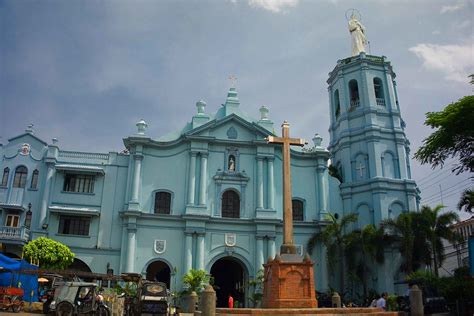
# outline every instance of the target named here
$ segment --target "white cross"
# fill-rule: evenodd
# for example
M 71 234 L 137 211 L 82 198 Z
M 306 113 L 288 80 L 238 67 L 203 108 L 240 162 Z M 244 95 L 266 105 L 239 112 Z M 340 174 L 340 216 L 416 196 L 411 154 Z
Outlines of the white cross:
M 359 174 L 361 178 L 363 177 L 365 168 L 364 164 L 361 162 L 359 162 L 359 166 L 357 167 L 356 168 L 357 171 L 359 171 Z
M 235 86 L 235 82 L 237 81 L 237 77 L 233 75 L 232 75 L 228 78 L 231 82 L 231 87 L 234 88 Z

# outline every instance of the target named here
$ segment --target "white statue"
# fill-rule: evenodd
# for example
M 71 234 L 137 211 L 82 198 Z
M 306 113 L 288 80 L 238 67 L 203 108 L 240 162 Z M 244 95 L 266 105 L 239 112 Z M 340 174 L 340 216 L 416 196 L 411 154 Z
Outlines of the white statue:
M 232 154 L 229 158 L 228 170 L 231 171 L 235 171 L 235 160 L 233 155 Z
M 354 11 L 351 15 L 349 22 L 349 30 L 351 34 L 352 42 L 352 56 L 358 56 L 360 52 L 364 52 L 365 54 L 365 45 L 367 45 L 367 40 L 365 34 L 365 28 L 357 18 L 357 17 Z

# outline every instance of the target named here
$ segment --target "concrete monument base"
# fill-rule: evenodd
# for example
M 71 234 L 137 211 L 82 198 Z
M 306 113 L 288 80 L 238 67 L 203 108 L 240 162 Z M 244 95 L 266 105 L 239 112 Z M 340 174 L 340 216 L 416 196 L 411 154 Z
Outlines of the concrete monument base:
M 313 264 L 308 255 L 303 258 L 295 254 L 283 254 L 276 256 L 274 260 L 269 260 L 264 266 L 264 288 L 262 302 L 262 307 L 267 308 L 317 308 L 317 301 L 315 295 L 315 290 L 313 272 Z

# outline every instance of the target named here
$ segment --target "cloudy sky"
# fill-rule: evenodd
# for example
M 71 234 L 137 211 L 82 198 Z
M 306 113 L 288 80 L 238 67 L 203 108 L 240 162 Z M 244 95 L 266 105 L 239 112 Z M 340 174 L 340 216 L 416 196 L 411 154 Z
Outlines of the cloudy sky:
M 425 0 L 299 0 L 198 0 L 126 1 L 122 0 L 54 1 L 1 1 L 0 6 L 0 129 L 1 143 L 22 132 L 28 123 L 35 123 L 35 134 L 49 142 L 52 137 L 58 137 L 62 149 L 86 151 L 119 151 L 123 149 L 122 138 L 135 132 L 135 123 L 143 117 L 149 125 L 148 134 L 156 138 L 182 127 L 196 111 L 195 102 L 201 99 L 207 101 L 207 112 L 215 112 L 224 101 L 230 84 L 228 77 L 234 74 L 238 79 L 236 84 L 243 110 L 257 119 L 260 105 L 269 106 L 270 117 L 278 126 L 286 118 L 292 125 L 292 135 L 311 139 L 316 132 L 324 137 L 324 144 L 328 144 L 329 111 L 326 80 L 337 61 L 350 56 L 350 40 L 345 13 L 350 8 L 356 8 L 362 13 L 362 22 L 366 27 L 372 55 L 386 55 L 395 68 L 402 114 L 407 124 L 406 131 L 414 152 L 431 130 L 423 126 L 426 112 L 438 110 L 465 95 L 472 94 L 473 87 L 467 83 L 467 75 L 473 72 L 473 5 L 471 1 Z M 433 170 L 412 160 L 413 175 L 422 189 L 424 202 L 433 205 L 441 202 L 440 189 L 447 208 L 454 208 L 461 190 L 473 185 L 466 174 L 456 177 L 446 170 Z

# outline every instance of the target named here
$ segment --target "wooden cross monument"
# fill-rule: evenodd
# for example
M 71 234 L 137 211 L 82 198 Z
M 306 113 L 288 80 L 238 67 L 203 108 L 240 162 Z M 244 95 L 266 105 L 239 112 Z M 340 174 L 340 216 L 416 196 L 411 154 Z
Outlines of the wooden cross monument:
M 282 137 L 268 136 L 267 141 L 270 143 L 277 143 L 283 145 L 283 207 L 283 243 L 280 249 L 280 254 L 296 254 L 296 248 L 293 242 L 293 220 L 291 183 L 290 164 L 290 145 L 305 146 L 305 140 L 298 138 L 290 138 L 289 133 L 289 123 L 285 120 L 282 125 Z
M 313 263 L 307 254 L 304 258 L 296 254 L 296 248 L 293 242 L 292 196 L 291 191 L 290 158 L 290 145 L 304 146 L 306 142 L 302 139 L 294 138 L 290 138 L 289 133 L 289 124 L 285 120 L 282 125 L 282 137 L 277 137 L 269 136 L 267 139 L 268 143 L 282 144 L 283 162 L 283 242 L 280 249 L 280 253 L 274 258 L 269 258 L 268 262 L 264 265 L 264 284 L 262 302 L 263 308 L 317 308 L 317 303 L 315 292 Z

